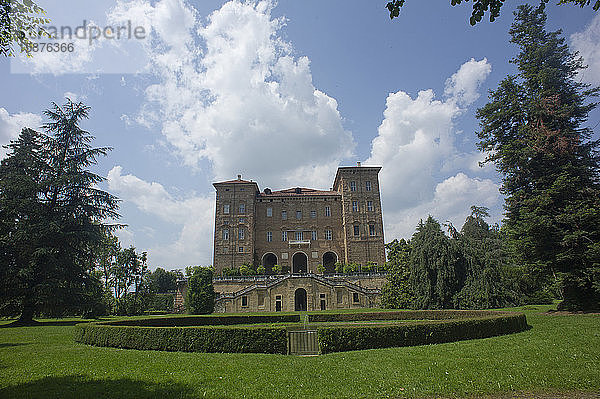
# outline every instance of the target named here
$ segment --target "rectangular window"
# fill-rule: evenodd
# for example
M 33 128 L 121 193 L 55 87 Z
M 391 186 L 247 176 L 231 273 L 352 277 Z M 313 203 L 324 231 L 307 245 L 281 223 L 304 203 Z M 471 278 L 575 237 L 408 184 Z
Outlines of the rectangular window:
M 244 250 L 243 246 L 240 246 L 238 250 L 241 254 L 242 252 L 243 254 Z
M 359 301 L 359 294 L 357 293 L 353 293 L 353 301 L 354 303 L 358 303 Z
M 225 204 L 224 206 L 223 204 L 223 213 L 225 214 L 229 214 L 230 212 L 230 206 L 229 204 Z
M 317 231 L 312 231 L 311 234 L 311 240 L 317 240 Z
M 245 229 L 243 228 L 239 228 L 238 231 L 238 238 L 239 240 L 243 240 L 245 236 Z
M 359 208 L 358 201 L 352 201 L 352 211 L 354 212 L 358 212 Z
M 295 232 L 295 240 L 303 240 L 303 232 L 301 231 L 299 232 Z
M 354 225 L 354 236 L 359 236 L 360 234 L 360 229 L 359 225 Z
M 268 231 L 270 232 L 267 232 L 267 242 L 272 242 L 272 232 Z
M 285 210 L 281 212 L 281 216 L 282 220 L 287 220 L 287 210 L 286 212 Z
M 238 219 L 238 223 L 246 223 L 247 219 L 246 221 L 246 218 L 242 218 L 244 217 Z
M 229 220 L 226 220 L 224 221 L 223 222 L 224 225 L 229 225 Z
M 245 214 L 245 204 L 240 204 L 239 207 L 239 214 Z
M 372 212 L 373 210 L 373 201 L 367 201 L 367 210 Z
M 350 184 L 350 191 L 356 191 L 356 183 L 355 181 L 351 181 Z
M 302 220 L 302 211 L 298 211 L 300 210 L 296 211 L 296 219 L 300 220 L 301 218 Z
M 330 230 L 325 230 L 325 239 L 328 240 L 332 240 L 332 231 Z
M 222 239 L 225 240 L 229 240 L 229 229 L 223 229 L 222 232 Z
M 248 297 L 246 296 L 242 296 L 241 301 L 241 306 L 244 307 L 248 307 Z
M 371 183 L 370 181 L 366 181 L 365 186 L 366 184 L 366 191 L 371 191 Z
M 316 218 L 316 210 L 311 210 L 310 213 L 310 217 L 312 218 Z
M 282 241 L 285 242 L 287 241 L 287 231 L 283 231 L 282 234 Z
M 267 215 L 267 217 L 272 217 L 272 207 L 268 207 L 266 211 Z
M 370 226 L 369 224 L 369 235 L 371 236 L 375 236 L 376 234 L 375 227 L 376 226 L 371 224 Z
M 331 207 L 327 206 L 325 208 L 325 216 L 329 217 L 330 216 L 331 216 L 330 208 Z

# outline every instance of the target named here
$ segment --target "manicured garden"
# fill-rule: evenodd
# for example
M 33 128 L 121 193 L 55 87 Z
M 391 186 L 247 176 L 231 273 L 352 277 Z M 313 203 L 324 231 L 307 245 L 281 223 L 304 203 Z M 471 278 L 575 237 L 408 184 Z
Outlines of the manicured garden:
M 377 312 L 329 313 L 312 313 L 302 317 L 298 314 L 270 314 L 189 316 L 106 321 L 80 324 L 75 327 L 75 342 L 98 346 L 130 349 L 196 352 L 288 354 L 291 343 L 288 339 L 288 331 L 316 330 L 317 337 L 311 350 L 305 353 L 311 354 L 443 343 L 478 338 L 483 338 L 525 331 L 528 327 L 525 314 L 516 312 L 436 310 L 402 311 L 387 311 Z
M 531 306 L 515 309 L 525 313 L 531 329 L 519 333 L 488 338 L 442 344 L 333 353 L 316 357 L 302 357 L 267 354 L 230 354 L 145 351 L 87 346 L 74 342 L 75 325 L 81 319 L 46 320 L 42 326 L 0 328 L 0 398 L 50 398 L 113 397 L 126 398 L 263 397 L 402 397 L 502 395 L 511 392 L 566 394 L 570 397 L 592 397 L 593 392 L 600 392 L 600 316 L 589 314 L 568 315 L 544 313 L 550 306 Z

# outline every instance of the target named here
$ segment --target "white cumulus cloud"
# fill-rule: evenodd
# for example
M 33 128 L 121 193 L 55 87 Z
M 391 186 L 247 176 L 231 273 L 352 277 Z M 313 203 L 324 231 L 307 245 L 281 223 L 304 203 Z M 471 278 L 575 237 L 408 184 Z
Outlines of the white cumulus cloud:
M 166 140 L 186 165 L 197 167 L 202 159 L 209 160 L 215 179 L 229 179 L 240 173 L 249 178 L 256 177 L 273 187 L 303 184 L 327 188 L 339 162 L 353 155 L 354 143 L 352 134 L 344 129 L 336 100 L 314 87 L 308 57 L 294 57 L 291 44 L 280 39 L 285 20 L 270 16 L 274 4 L 269 1 L 250 2 L 230 1 L 211 14 L 203 26 L 193 10 L 179 0 L 162 0 L 154 6 L 136 1 L 129 3 L 120 2 L 116 8 L 120 18 L 147 18 L 153 21 L 154 33 L 157 39 L 147 50 L 154 54 L 152 68 L 159 82 L 146 88 L 146 102 L 138 122 L 158 124 Z
M 491 208 L 498 207 L 500 198 L 497 184 L 488 178 L 470 177 L 466 173 L 478 174 L 473 166 L 482 156 L 476 152 L 461 152 L 456 145 L 455 119 L 465 111 L 467 107 L 479 97 L 478 88 L 491 71 L 491 65 L 484 59 L 477 61 L 472 59 L 464 64 L 446 81 L 445 100 L 436 100 L 433 90 L 421 90 L 414 99 L 402 90 L 388 95 L 384 119 L 379 127 L 377 137 L 373 139 L 371 155 L 364 163 L 384 166 L 380 174 L 386 233 L 388 239 L 411 236 L 418 221 L 430 214 L 442 221 L 449 220 L 460 226 L 469 212 L 470 205 L 483 205 Z
M 484 57 L 480 62 L 472 58 L 462 65 L 457 72 L 447 79 L 445 89 L 445 94 L 456 101 L 460 104 L 465 106 L 469 105 L 479 98 L 480 95 L 478 91 L 480 85 L 487 77 L 491 71 L 491 66 Z
M 123 200 L 132 203 L 142 211 L 157 218 L 177 226 L 180 230 L 177 239 L 170 243 L 160 244 L 148 249 L 148 254 L 152 264 L 159 265 L 182 266 L 196 264 L 202 264 L 207 265 L 212 263 L 212 238 L 214 227 L 214 196 L 195 196 L 187 198 L 175 198 L 159 183 L 145 181 L 132 174 L 123 175 L 121 166 L 115 166 L 108 172 L 107 181 L 110 189 Z M 116 233 L 126 239 L 130 244 L 134 242 L 131 231 Z
M 583 58 L 588 67 L 588 68 L 580 72 L 580 74 L 584 81 L 596 85 L 600 85 L 600 14 L 597 14 L 584 31 L 572 34 L 570 38 L 572 50 L 578 51 Z
M 7 144 L 12 140 L 15 140 L 19 135 L 22 129 L 26 127 L 38 130 L 42 124 L 42 117 L 37 114 L 20 112 L 12 115 L 4 108 L 0 108 L 0 159 L 4 158 L 8 150 L 2 147 Z

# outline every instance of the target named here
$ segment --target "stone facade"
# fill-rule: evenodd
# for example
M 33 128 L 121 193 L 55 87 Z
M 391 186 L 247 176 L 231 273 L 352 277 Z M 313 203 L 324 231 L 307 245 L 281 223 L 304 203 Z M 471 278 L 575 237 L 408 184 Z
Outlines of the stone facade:
M 344 279 L 337 279 L 309 273 L 297 275 L 291 274 L 259 278 L 240 291 L 232 293 L 218 295 L 215 306 L 215 312 L 222 313 L 296 311 L 304 311 L 377 307 L 379 304 L 380 290 L 376 288 L 368 288 L 356 285 Z M 215 289 L 219 289 L 219 284 L 216 280 Z
M 285 272 L 300 273 L 317 273 L 319 264 L 324 265 L 327 273 L 333 273 L 335 262 L 365 264 L 371 262 L 382 265 L 385 261 L 382 212 L 378 176 L 380 167 L 359 166 L 353 167 L 339 167 L 332 188 L 328 191 L 305 188 L 294 188 L 272 192 L 269 188 L 261 192 L 256 182 L 243 180 L 239 174 L 237 180 L 214 183 L 216 194 L 214 249 L 214 266 L 217 275 L 221 275 L 223 268 L 237 267 L 247 264 L 254 266 L 263 265 L 269 275 L 274 265 L 280 265 Z
M 274 312 L 278 311 L 347 309 L 379 306 L 381 289 L 386 280 L 385 274 L 376 273 L 357 275 L 315 275 L 311 273 L 304 274 L 270 275 L 222 278 L 214 278 L 213 284 L 217 297 L 215 305 L 215 312 L 222 313 L 231 313 L 269 311 Z M 174 306 L 174 312 L 185 312 L 185 299 L 187 292 L 187 280 L 178 280 Z

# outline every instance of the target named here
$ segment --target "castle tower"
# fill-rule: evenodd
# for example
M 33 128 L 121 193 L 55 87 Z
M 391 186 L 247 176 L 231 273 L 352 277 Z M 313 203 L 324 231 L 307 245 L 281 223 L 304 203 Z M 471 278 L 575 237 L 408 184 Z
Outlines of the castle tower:
M 382 266 L 385 262 L 385 251 L 382 214 L 378 176 L 381 167 L 373 167 L 361 166 L 359 162 L 357 167 L 339 167 L 334 181 L 333 190 L 341 193 L 342 203 L 342 225 L 345 251 L 344 258 L 345 263 L 357 263 L 364 266 L 370 260 Z
M 243 180 L 239 174 L 237 180 L 214 183 L 216 191 L 215 230 L 214 239 L 214 266 L 216 274 L 220 275 L 223 269 L 229 267 L 237 267 L 247 264 L 254 265 L 254 242 L 256 210 L 256 199 L 259 189 L 256 182 Z

